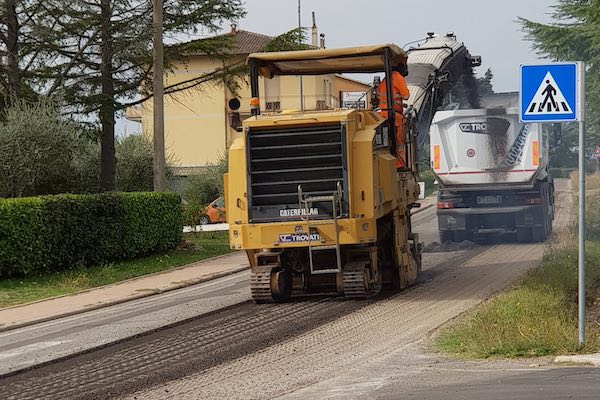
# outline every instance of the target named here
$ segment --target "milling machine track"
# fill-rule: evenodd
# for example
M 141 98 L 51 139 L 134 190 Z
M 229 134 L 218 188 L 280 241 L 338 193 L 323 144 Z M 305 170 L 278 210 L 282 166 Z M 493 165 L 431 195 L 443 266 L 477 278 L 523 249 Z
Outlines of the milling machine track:
M 274 267 L 270 266 L 260 266 L 252 269 L 250 280 L 250 288 L 252 299 L 257 303 L 273 303 L 275 300 L 272 295 L 271 284 L 271 273 Z
M 343 275 L 344 297 L 354 299 L 365 299 L 374 296 L 379 293 L 381 287 L 381 283 L 380 279 L 370 280 L 370 276 L 367 272 L 369 267 L 369 263 L 365 261 L 355 261 L 346 264 L 344 267 Z

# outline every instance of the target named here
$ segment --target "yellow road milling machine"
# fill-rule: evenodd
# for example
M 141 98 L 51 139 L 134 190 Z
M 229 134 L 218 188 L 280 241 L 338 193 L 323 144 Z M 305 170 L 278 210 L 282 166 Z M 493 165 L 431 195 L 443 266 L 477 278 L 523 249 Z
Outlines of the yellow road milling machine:
M 351 298 L 367 298 L 376 294 L 384 284 L 397 291 L 416 281 L 421 265 L 421 245 L 411 226 L 411 208 L 418 207 L 417 160 L 418 131 L 428 128 L 435 111 L 451 85 L 467 72 L 471 76 L 471 67 L 475 61 L 452 35 L 440 37 L 430 35 L 428 41 L 406 52 L 393 44 L 348 48 L 250 54 L 248 61 L 250 75 L 252 116 L 243 122 L 242 136 L 234 141 L 229 150 L 228 173 L 225 177 L 227 219 L 230 226 L 230 243 L 232 248 L 246 250 L 251 268 L 251 295 L 256 303 L 284 301 L 294 293 L 335 293 Z M 390 77 L 394 68 L 408 65 L 407 81 L 412 94 L 404 111 L 406 126 L 406 169 L 396 169 L 396 147 L 392 87 L 387 85 L 389 104 L 379 104 L 379 108 L 389 110 L 387 120 L 376 110 L 354 109 L 337 109 L 314 111 L 286 111 L 279 113 L 260 113 L 259 89 L 265 84 L 259 76 L 268 79 L 282 75 L 317 75 L 337 73 L 382 73 Z M 373 94 L 372 102 L 377 109 L 377 96 Z M 411 66 L 416 72 L 411 80 Z

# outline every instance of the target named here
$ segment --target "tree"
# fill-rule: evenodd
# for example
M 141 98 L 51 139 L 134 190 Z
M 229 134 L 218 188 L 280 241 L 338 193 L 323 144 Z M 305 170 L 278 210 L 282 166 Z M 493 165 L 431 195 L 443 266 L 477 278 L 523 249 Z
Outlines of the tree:
M 19 24 L 17 10 L 17 0 L 4 0 L 3 15 L 2 21 L 6 28 L 1 37 L 2 41 L 5 46 L 5 66 L 2 67 L 6 70 L 7 84 L 6 88 L 8 93 L 15 97 L 19 96 L 20 88 L 20 78 L 18 62 L 19 44 L 18 38 L 19 30 Z
M 119 139 L 116 144 L 116 156 L 117 160 L 116 181 L 117 190 L 126 192 L 137 191 L 153 191 L 153 159 L 154 155 L 152 142 L 146 137 L 140 134 L 135 134 Z M 166 174 L 169 175 L 169 170 Z
M 40 60 L 40 50 L 43 41 L 34 32 L 34 20 L 43 18 L 45 11 L 42 0 L 0 0 L 0 57 L 5 61 L 0 63 L 0 118 L 4 118 L 5 107 L 17 100 L 35 100 L 35 94 L 29 85 L 31 71 L 39 63 L 43 64 L 45 60 Z
M 591 147 L 596 143 L 600 142 L 600 109 L 596 106 L 600 101 L 600 1 L 594 0 L 559 0 L 552 8 L 551 17 L 554 22 L 547 24 L 538 23 L 524 18 L 518 18 L 527 39 L 531 41 L 538 55 L 553 61 L 585 61 L 587 66 L 586 73 L 586 118 L 588 137 L 587 147 Z M 576 130 L 566 129 L 566 134 L 575 134 Z
M 23 101 L 12 104 L 14 105 L 6 111 L 6 121 L 0 124 L 0 197 L 17 197 L 60 193 L 73 191 L 77 173 L 73 163 L 78 157 L 79 138 L 81 130 L 79 126 L 61 117 L 57 108 L 52 103 L 44 102 L 30 104 Z
M 105 191 L 114 190 L 116 186 L 115 179 L 116 166 L 114 130 L 115 114 L 127 105 L 127 101 L 136 95 L 141 86 L 151 91 L 151 76 L 152 3 L 148 1 L 116 0 L 45 0 L 44 4 L 48 17 L 36 25 L 37 33 L 46 38 L 43 53 L 48 56 L 54 55 L 54 61 L 37 72 L 46 79 L 49 94 L 59 93 L 74 111 L 83 114 L 97 114 L 101 128 L 101 157 L 100 188 Z M 194 33 L 200 29 L 214 33 L 224 20 L 234 20 L 244 15 L 241 0 L 165 0 L 164 31 L 166 36 Z M 215 46 L 214 42 L 206 41 L 203 50 L 207 54 L 222 55 L 224 48 Z M 165 52 L 165 62 L 182 56 L 166 47 Z
M 286 51 L 293 51 L 310 49 L 310 46 L 307 42 L 307 33 L 308 29 L 305 27 L 299 27 L 291 30 L 275 37 L 267 44 L 263 50 L 267 52 Z
M 491 68 L 488 68 L 485 73 L 483 77 L 478 79 L 479 90 L 480 96 L 485 96 L 494 93 L 492 81 L 493 78 L 493 74 Z

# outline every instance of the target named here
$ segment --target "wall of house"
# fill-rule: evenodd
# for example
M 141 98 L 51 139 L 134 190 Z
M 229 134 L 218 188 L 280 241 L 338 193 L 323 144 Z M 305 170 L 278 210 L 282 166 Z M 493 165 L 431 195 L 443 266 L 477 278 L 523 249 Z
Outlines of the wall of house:
M 333 91 L 333 82 L 336 75 L 330 74 L 319 76 L 305 76 L 302 78 L 304 105 L 304 110 L 314 110 L 326 108 L 335 108 L 337 105 L 332 97 Z M 295 76 L 281 76 L 279 79 L 281 109 L 293 109 L 298 110 L 301 108 L 300 101 L 300 88 L 299 77 Z
M 339 97 L 339 91 L 346 92 L 364 92 L 368 91 L 370 87 L 367 84 L 343 77 L 337 75 L 333 85 L 333 90 L 334 96 Z
M 242 119 L 249 117 L 251 92 L 248 84 L 244 80 L 236 93 L 232 93 L 223 85 L 211 84 L 165 96 L 165 143 L 171 164 L 184 169 L 199 167 L 216 162 L 239 134 L 231 124 L 231 111 L 227 101 L 236 96 L 242 105 L 238 111 Z M 305 110 L 315 110 L 321 108 L 335 108 L 339 106 L 338 91 L 364 91 L 368 89 L 366 85 L 331 74 L 320 76 L 303 76 L 303 85 Z M 279 110 L 300 109 L 299 88 L 299 78 L 295 76 L 281 76 L 271 80 L 260 78 L 261 110 L 266 113 L 266 102 L 279 102 Z M 179 83 L 210 72 L 221 66 L 221 62 L 204 57 L 191 57 L 187 63 L 177 65 L 165 76 L 165 85 Z M 152 138 L 153 126 L 153 112 L 152 101 L 144 103 L 141 109 L 142 132 Z
M 228 101 L 225 88 L 221 85 L 213 84 L 207 84 L 194 88 L 165 96 L 165 144 L 167 151 L 171 156 L 171 164 L 180 167 L 192 167 L 203 166 L 217 161 L 218 157 L 226 151 L 228 141 L 226 128 L 228 124 L 224 110 Z M 221 62 L 204 57 L 193 57 L 187 63 L 176 65 L 171 72 L 167 73 L 165 79 L 165 86 L 182 82 L 207 73 L 221 67 Z M 142 127 L 144 134 L 152 136 L 153 128 L 153 104 L 149 100 L 142 108 Z

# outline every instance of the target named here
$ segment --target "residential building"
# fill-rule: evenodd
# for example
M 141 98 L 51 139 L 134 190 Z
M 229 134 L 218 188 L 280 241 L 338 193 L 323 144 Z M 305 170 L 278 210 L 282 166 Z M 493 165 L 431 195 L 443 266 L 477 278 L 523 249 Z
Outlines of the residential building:
M 206 84 L 165 96 L 165 143 L 173 169 L 177 175 L 187 175 L 202 167 L 215 162 L 220 158 L 238 134 L 235 128 L 239 125 L 239 121 L 250 116 L 250 91 L 248 83 L 243 81 L 237 93 L 233 93 L 223 84 Z M 308 110 L 339 108 L 339 91 L 365 92 L 369 89 L 368 85 L 340 75 L 306 76 L 302 80 L 303 88 L 304 108 Z M 260 79 L 261 105 L 262 112 L 276 112 L 288 109 L 300 109 L 299 76 L 279 76 L 272 79 Z M 165 74 L 165 86 L 181 83 L 223 67 L 223 61 L 201 54 L 190 54 L 185 61 L 177 64 Z M 237 29 L 232 25 L 231 33 L 226 34 L 232 36 L 232 57 L 227 59 L 228 63 L 242 62 L 250 53 L 260 51 L 273 39 L 269 36 Z M 127 110 L 125 117 L 131 120 L 141 122 L 143 134 L 152 136 L 153 106 L 151 101 L 147 101 L 141 107 Z M 240 105 L 237 111 L 232 110 L 229 102 L 236 103 L 236 98 Z

